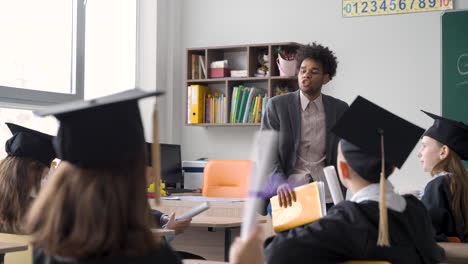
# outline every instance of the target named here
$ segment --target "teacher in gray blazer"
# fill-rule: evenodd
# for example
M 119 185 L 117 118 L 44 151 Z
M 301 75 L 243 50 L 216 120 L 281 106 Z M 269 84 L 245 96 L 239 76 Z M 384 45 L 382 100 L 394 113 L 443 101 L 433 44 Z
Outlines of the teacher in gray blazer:
M 339 138 L 330 131 L 332 127 L 348 108 L 347 103 L 333 97 L 322 94 L 322 86 L 328 83 L 335 76 L 337 67 L 337 58 L 329 48 L 313 43 L 308 45 L 301 46 L 298 51 L 297 56 L 299 70 L 298 77 L 299 90 L 297 91 L 273 97 L 267 105 L 265 113 L 262 118 L 262 129 L 272 129 L 279 132 L 278 148 L 272 175 L 269 186 L 279 197 L 280 206 L 286 207 L 291 205 L 296 198 L 291 186 L 296 186 L 315 181 L 325 181 L 327 204 L 331 205 L 332 201 L 323 171 L 324 166 L 332 165 L 336 166 L 337 147 Z

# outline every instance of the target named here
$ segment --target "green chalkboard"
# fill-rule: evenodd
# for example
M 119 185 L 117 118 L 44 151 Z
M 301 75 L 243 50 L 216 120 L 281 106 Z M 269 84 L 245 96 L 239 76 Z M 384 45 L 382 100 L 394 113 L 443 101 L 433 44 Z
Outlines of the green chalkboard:
M 468 10 L 466 11 L 453 11 L 444 13 L 442 17 L 442 116 L 461 121 L 468 125 Z M 465 162 L 465 166 L 468 166 L 468 162 Z

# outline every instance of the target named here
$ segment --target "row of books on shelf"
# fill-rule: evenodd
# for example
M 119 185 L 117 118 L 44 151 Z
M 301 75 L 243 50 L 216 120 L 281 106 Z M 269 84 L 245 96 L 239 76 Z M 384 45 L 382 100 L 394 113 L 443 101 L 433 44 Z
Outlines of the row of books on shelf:
M 242 85 L 234 86 L 231 99 L 231 108 L 230 123 L 259 123 L 265 109 L 268 98 L 262 89 L 254 87 L 245 87 Z
M 264 112 L 269 98 L 266 95 L 262 89 L 251 87 L 245 87 L 241 85 L 233 87 L 230 105 L 228 105 L 227 97 L 221 93 L 211 93 L 209 87 L 202 85 L 188 85 L 187 116 L 188 124 L 207 123 L 259 123 Z
M 227 97 L 223 94 L 213 93 L 215 94 L 207 94 L 205 100 L 204 123 L 227 123 L 228 117 L 228 110 Z

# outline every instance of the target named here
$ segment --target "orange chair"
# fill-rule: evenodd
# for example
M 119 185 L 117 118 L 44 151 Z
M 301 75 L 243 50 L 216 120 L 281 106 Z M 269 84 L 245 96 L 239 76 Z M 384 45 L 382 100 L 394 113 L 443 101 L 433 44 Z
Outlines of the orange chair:
M 209 197 L 243 198 L 248 197 L 248 180 L 251 170 L 252 162 L 248 160 L 210 160 L 206 165 L 204 169 L 203 178 L 202 196 Z

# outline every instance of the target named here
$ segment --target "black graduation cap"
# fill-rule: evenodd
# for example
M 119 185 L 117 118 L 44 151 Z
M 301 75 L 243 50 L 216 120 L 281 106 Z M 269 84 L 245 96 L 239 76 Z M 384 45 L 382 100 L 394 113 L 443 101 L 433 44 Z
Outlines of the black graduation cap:
M 52 143 L 53 136 L 44 133 L 11 123 L 6 123 L 13 135 L 11 138 L 6 141 L 5 147 L 6 153 L 10 156 L 26 157 L 37 161 L 49 167 L 52 161 L 55 157 L 55 154 Z
M 394 166 L 400 168 L 403 164 L 423 133 L 423 129 L 405 120 L 382 108 L 360 96 L 358 96 L 334 127 L 331 129 L 335 134 L 343 139 L 340 144 L 343 155 L 351 168 L 362 177 L 372 183 L 380 182 L 380 190 L 385 190 L 385 180 L 390 174 Z M 377 245 L 382 246 L 390 246 L 390 242 L 388 228 L 388 221 L 385 192 L 380 192 L 379 207 L 379 225 Z
M 83 100 L 67 103 L 57 105 L 36 111 L 35 114 L 42 116 L 53 115 L 61 122 L 57 136 L 54 140 L 54 145 L 58 158 L 68 161 L 80 167 L 87 168 L 105 166 L 106 162 L 115 160 L 122 157 L 127 153 L 140 150 L 145 142 L 143 128 L 138 104 L 138 100 L 146 97 L 163 95 L 163 92 L 146 92 L 139 89 L 134 89 L 91 100 Z
M 341 143 L 342 152 L 348 163 L 360 176 L 373 183 L 378 183 L 381 169 L 381 157 L 382 155 L 381 138 L 383 134 L 384 142 L 386 176 L 390 175 L 393 165 L 400 169 L 424 132 L 423 129 L 403 119 L 384 109 L 360 96 L 358 96 L 341 118 L 332 129 L 335 134 L 343 139 Z
M 458 154 L 462 160 L 468 160 L 468 126 L 461 122 L 442 117 L 422 110 L 420 110 L 429 116 L 434 119 L 434 123 L 422 136 L 428 136 L 434 139 L 447 146 L 452 150 Z

